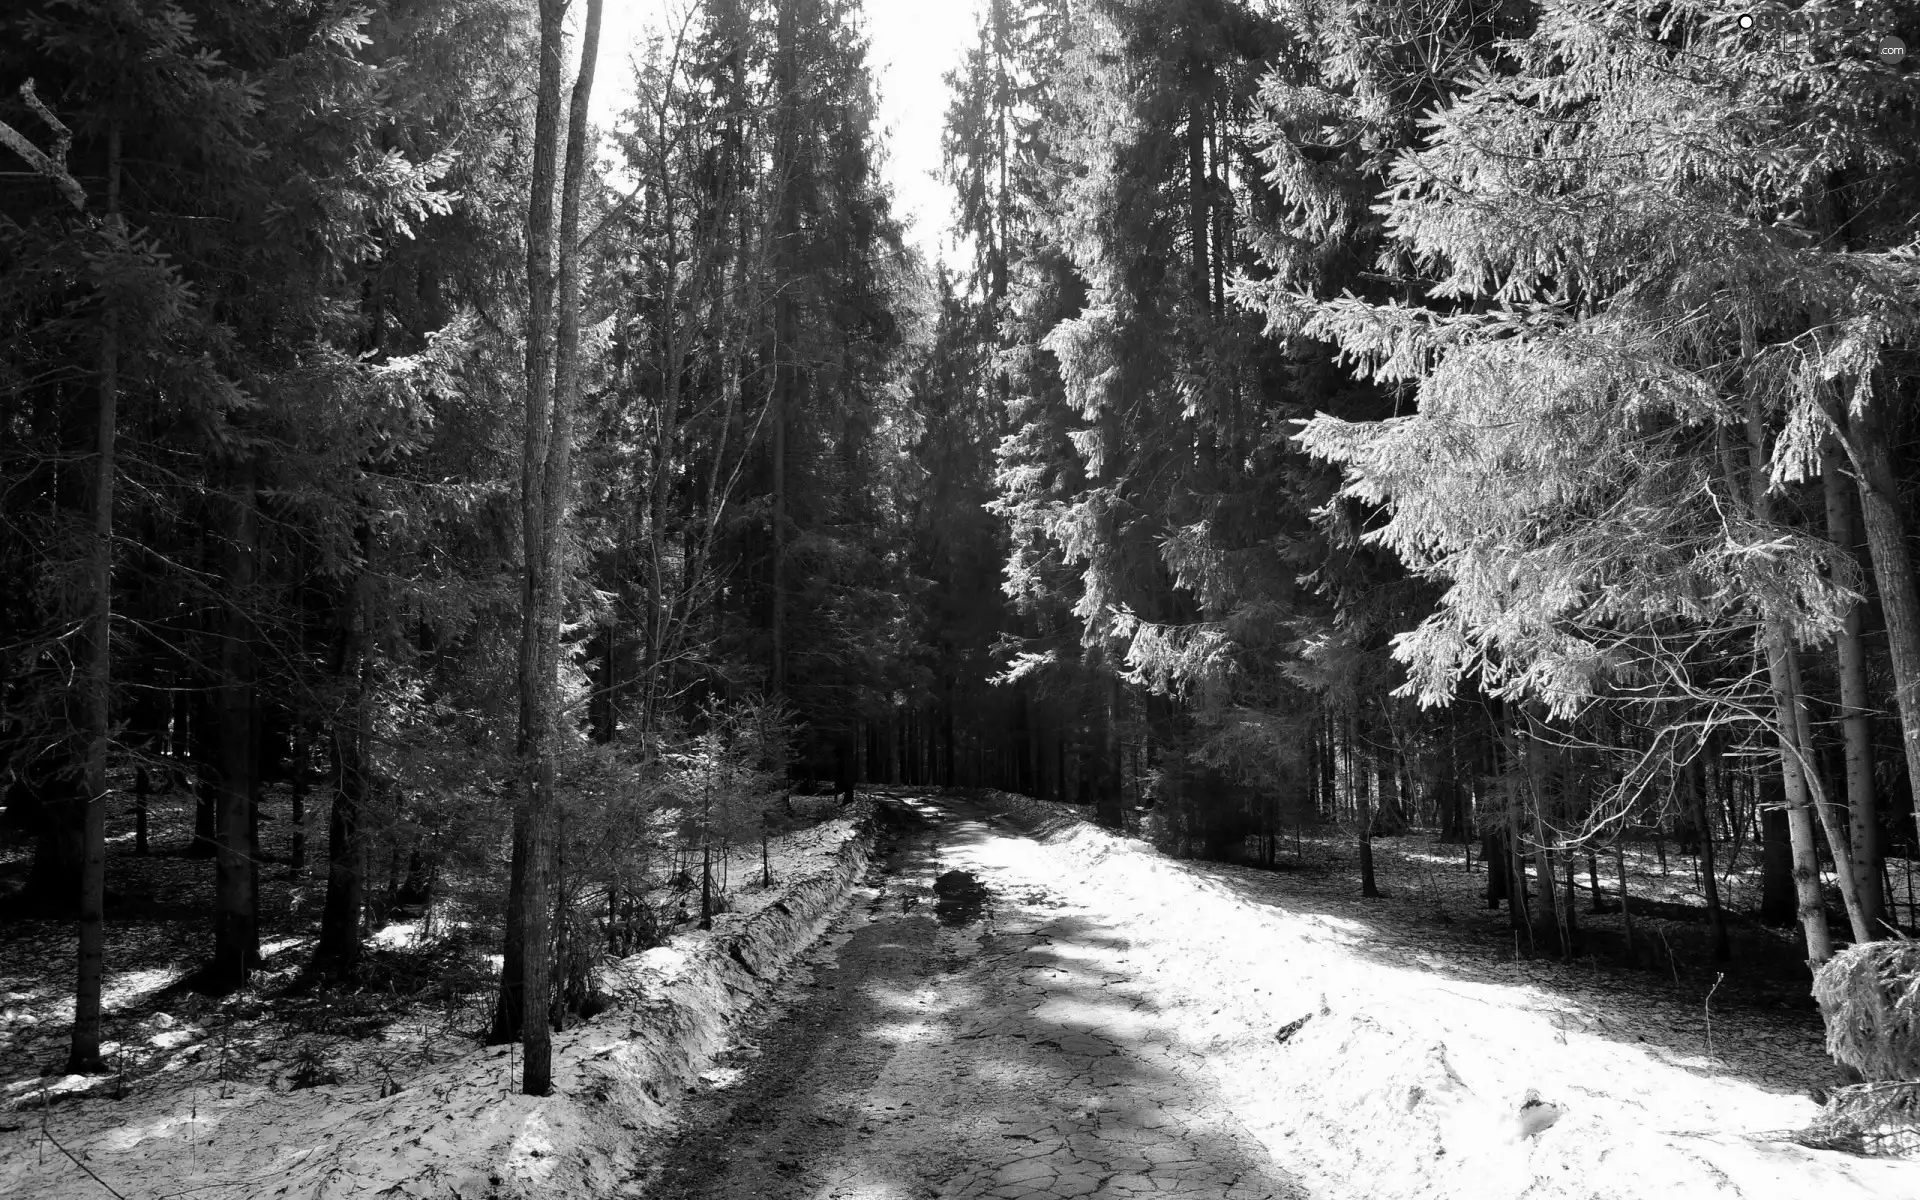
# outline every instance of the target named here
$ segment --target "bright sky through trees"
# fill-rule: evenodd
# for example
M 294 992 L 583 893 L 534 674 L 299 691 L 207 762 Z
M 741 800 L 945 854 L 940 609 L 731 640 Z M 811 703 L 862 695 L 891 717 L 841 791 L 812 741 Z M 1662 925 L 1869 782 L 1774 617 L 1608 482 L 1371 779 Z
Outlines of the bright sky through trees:
M 883 172 L 894 191 L 896 212 L 908 226 L 908 241 L 919 247 L 930 263 L 943 256 L 960 261 L 950 248 L 950 191 L 930 175 L 940 165 L 940 131 L 948 100 L 943 74 L 957 65 L 975 27 L 977 5 L 971 0 L 865 0 L 866 24 L 872 42 L 870 58 L 877 76 L 882 122 L 888 134 Z M 632 102 L 631 49 L 650 26 L 677 27 L 689 7 L 685 0 L 607 0 L 594 103 L 594 119 L 604 126 Z

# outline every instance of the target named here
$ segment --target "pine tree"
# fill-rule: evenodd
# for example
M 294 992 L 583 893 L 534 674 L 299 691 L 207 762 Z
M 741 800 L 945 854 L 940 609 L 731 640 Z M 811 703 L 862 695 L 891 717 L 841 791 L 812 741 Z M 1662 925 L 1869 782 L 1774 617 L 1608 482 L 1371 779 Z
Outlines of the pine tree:
M 1814 147 L 1784 134 L 1783 109 L 1803 84 L 1825 92 L 1831 66 L 1795 64 L 1795 83 L 1772 88 L 1791 52 L 1753 51 L 1716 16 L 1677 12 L 1662 31 L 1644 31 L 1626 10 L 1549 10 L 1533 37 L 1511 49 L 1512 73 L 1484 72 L 1433 117 L 1426 147 L 1395 162 L 1386 213 L 1396 250 L 1435 275 L 1426 306 L 1269 293 L 1268 314 L 1281 327 L 1333 341 L 1373 379 L 1418 384 L 1420 412 L 1367 426 L 1317 418 L 1301 441 L 1349 471 L 1347 494 L 1387 510 L 1369 537 L 1449 587 L 1439 611 L 1396 645 L 1422 697 L 1441 701 L 1468 669 L 1495 695 L 1538 699 L 1564 720 L 1598 696 L 1635 688 L 1706 704 L 1705 720 L 1769 722 L 1780 750 L 1809 957 L 1823 959 L 1828 941 L 1814 863 L 1814 819 L 1835 829 L 1814 765 L 1796 649 L 1840 629 L 1854 573 L 1830 544 L 1805 532 L 1777 498 L 1783 485 L 1818 466 L 1806 404 L 1821 389 L 1807 369 L 1807 298 L 1843 275 L 1856 308 L 1885 315 L 1904 278 L 1895 260 L 1854 254 L 1845 265 L 1801 250 L 1802 234 L 1769 218 L 1798 209 L 1805 182 L 1834 168 L 1825 155 L 1882 154 L 1871 134 Z M 1695 678 L 1684 651 L 1707 630 L 1746 638 L 1768 673 L 1768 685 Z M 1849 873 L 1841 885 L 1862 936 Z

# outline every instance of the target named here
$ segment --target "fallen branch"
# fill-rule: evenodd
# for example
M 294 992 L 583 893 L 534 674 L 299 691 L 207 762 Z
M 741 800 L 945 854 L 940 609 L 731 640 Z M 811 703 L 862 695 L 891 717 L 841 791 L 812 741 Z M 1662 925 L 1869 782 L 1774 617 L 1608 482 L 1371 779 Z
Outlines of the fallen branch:
M 1820 1116 L 1806 1129 L 1792 1135 L 1794 1141 L 1813 1148 L 1837 1150 L 1864 1155 L 1905 1155 L 1920 1149 L 1920 1081 L 1878 1081 L 1838 1088 L 1832 1092 Z

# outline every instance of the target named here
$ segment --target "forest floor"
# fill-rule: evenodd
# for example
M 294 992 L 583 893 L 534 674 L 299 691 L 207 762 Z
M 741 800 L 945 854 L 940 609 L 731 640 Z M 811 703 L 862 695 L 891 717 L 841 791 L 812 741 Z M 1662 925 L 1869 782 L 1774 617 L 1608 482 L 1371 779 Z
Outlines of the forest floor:
M 219 997 L 196 990 L 193 977 L 208 949 L 213 863 L 187 856 L 193 814 L 185 795 L 155 797 L 151 856 L 133 855 L 130 835 L 112 839 L 103 1026 L 111 1076 L 63 1076 L 75 944 L 71 922 L 0 918 L 0 1197 L 79 1200 L 343 1195 L 397 1186 L 389 1195 L 519 1194 L 626 1169 L 627 1130 L 663 1119 L 662 1092 L 704 1066 L 734 1014 L 757 996 L 839 905 L 864 854 L 864 804 L 844 812 L 829 798 L 795 798 L 803 826 L 773 839 L 767 848 L 774 886 L 761 887 L 761 847 L 735 852 L 727 907 L 710 934 L 683 924 L 665 946 L 601 964 L 595 977 L 612 1010 L 555 1036 L 555 1081 L 571 1098 L 554 1113 L 519 1095 L 513 1048 L 480 1045 L 498 969 L 497 946 L 465 934 L 453 904 L 436 904 L 430 918 L 391 922 L 375 932 L 357 987 L 329 990 L 300 987 L 299 972 L 311 952 L 322 882 L 287 872 L 285 825 L 263 824 L 263 968 L 245 990 Z M 0 881 L 25 871 L 22 853 L 0 861 Z M 309 852 L 324 865 L 324 838 Z
M 115 863 L 117 880 L 177 905 L 112 927 L 108 1033 L 129 1064 L 123 1081 L 59 1077 L 71 940 L 64 926 L 0 923 L 0 981 L 9 1035 L 0 1080 L 0 1195 L 51 1200 L 345 1196 L 651 1196 L 666 1200 L 881 1200 L 1144 1195 L 1614 1200 L 1695 1193 L 1726 1197 L 1920 1197 L 1920 1163 L 1852 1157 L 1787 1141 L 1818 1112 L 1808 1090 L 1837 1083 L 1789 932 L 1737 921 L 1733 964 L 1708 962 L 1691 859 L 1632 854 L 1634 954 L 1616 912 L 1580 913 L 1585 949 L 1571 963 L 1533 957 L 1481 898 L 1486 876 L 1427 832 L 1375 840 L 1380 899 L 1361 899 L 1354 846 L 1331 833 L 1286 839 L 1275 870 L 1178 860 L 1085 823 L 1080 810 L 1002 794 L 898 789 L 882 802 L 881 849 L 856 879 L 856 818 L 830 819 L 773 844 L 775 889 L 735 886 L 736 914 L 606 969 L 617 1007 L 557 1039 L 561 1104 L 511 1095 L 511 1050 L 475 1044 L 487 990 L 483 961 L 471 996 L 458 978 L 435 1000 L 360 992 L 305 1013 L 269 979 L 243 996 L 214 1001 L 184 986 L 205 940 L 199 900 L 212 866 L 176 856 Z M 291 886 L 270 967 L 290 974 L 307 946 Z M 406 958 L 418 935 L 395 925 L 377 945 L 416 974 L 432 967 Z M 764 930 L 792 902 L 807 914 Z M 781 970 L 817 928 L 828 932 Z
M 219 998 L 196 989 L 193 977 L 212 950 L 213 859 L 192 856 L 193 803 L 184 788 L 150 798 L 150 854 L 135 855 L 130 812 L 110 815 L 102 1050 L 117 1073 L 108 1077 L 60 1076 L 72 1017 L 75 932 L 71 921 L 43 919 L 0 909 L 0 1109 L 35 1109 L 48 1102 L 136 1086 L 144 1079 L 180 1075 L 209 1085 L 258 1078 L 285 1085 L 284 1071 L 337 1076 L 344 1082 L 373 1082 L 433 1064 L 468 1043 L 489 1019 L 497 985 L 498 946 L 469 936 L 475 899 L 450 878 L 431 910 L 384 922 L 371 935 L 362 977 L 352 989 L 306 991 L 292 987 L 313 951 L 325 889 L 327 810 L 324 800 L 308 803 L 308 870 L 297 874 L 289 868 L 291 828 L 283 819 L 261 822 L 260 914 L 263 964 L 248 990 Z M 846 832 L 832 797 L 794 797 L 801 827 L 770 840 L 768 867 L 777 881 L 805 873 L 835 851 Z M 781 890 L 760 887 L 761 851 L 758 845 L 735 849 L 715 865 L 729 911 L 750 915 L 778 898 Z M 31 854 L 30 841 L 0 848 L 0 896 L 24 879 Z M 671 896 L 657 887 L 648 900 L 670 910 L 678 900 L 682 929 L 698 909 L 698 894 Z

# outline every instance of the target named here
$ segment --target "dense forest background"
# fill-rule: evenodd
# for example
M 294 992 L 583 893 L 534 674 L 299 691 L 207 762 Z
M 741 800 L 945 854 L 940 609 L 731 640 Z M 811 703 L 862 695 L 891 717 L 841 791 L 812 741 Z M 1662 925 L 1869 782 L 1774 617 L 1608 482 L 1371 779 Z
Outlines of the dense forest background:
M 165 850 L 205 858 L 214 884 L 202 983 L 238 988 L 260 963 L 261 911 L 277 889 L 312 896 L 308 985 L 350 983 L 378 922 L 433 895 L 459 897 L 462 926 L 504 955 L 490 1036 L 527 1041 L 527 1091 L 544 1091 L 544 1030 L 590 1003 L 587 963 L 725 905 L 713 862 L 800 819 L 793 796 L 872 782 L 996 787 L 1079 804 L 1176 852 L 1274 866 L 1288 830 L 1333 825 L 1355 846 L 1370 895 L 1372 836 L 1427 826 L 1492 863 L 1487 886 L 1536 954 L 1576 953 L 1578 867 L 1597 906 L 1600 863 L 1647 842 L 1692 853 L 1718 956 L 1731 918 L 1798 924 L 1807 961 L 1920 924 L 1887 864 L 1915 858 L 1920 750 L 1920 606 L 1914 576 L 1920 123 L 1910 66 L 1875 57 L 1881 35 L 1917 32 L 1911 3 L 1813 1 L 1744 30 L 1726 3 L 1607 0 L 985 0 L 945 123 L 956 262 L 924 262 L 892 216 L 858 0 L 705 0 L 633 51 L 639 103 L 605 131 L 587 127 L 601 1 L 32 0 L 0 19 L 0 743 L 16 910 L 78 921 L 74 1071 L 98 1068 L 101 956 L 123 895 L 108 864 Z M 150 798 L 186 793 L 196 814 L 188 845 L 150 844 Z M 265 861 L 260 823 L 287 823 L 285 858 Z

